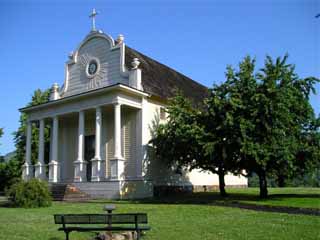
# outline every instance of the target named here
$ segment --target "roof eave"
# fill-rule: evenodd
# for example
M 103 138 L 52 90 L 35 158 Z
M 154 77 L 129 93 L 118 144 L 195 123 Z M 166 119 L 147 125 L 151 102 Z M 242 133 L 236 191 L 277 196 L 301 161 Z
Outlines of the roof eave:
M 136 89 L 124 84 L 118 83 L 116 84 L 98 89 L 93 90 L 66 97 L 56 100 L 33 106 L 21 108 L 19 110 L 20 112 L 25 113 L 35 110 L 50 106 L 54 106 L 54 105 L 76 100 L 76 99 L 81 98 L 88 96 L 93 96 L 97 94 L 105 93 L 116 90 L 121 90 L 138 96 L 145 97 L 150 97 L 150 94 L 147 93 L 143 91 Z

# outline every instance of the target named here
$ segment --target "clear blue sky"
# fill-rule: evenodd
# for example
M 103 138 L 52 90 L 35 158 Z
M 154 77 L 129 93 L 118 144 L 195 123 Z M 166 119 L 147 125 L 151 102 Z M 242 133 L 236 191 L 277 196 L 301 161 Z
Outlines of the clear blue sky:
M 94 6 L 100 13 L 97 18 L 97 27 L 116 38 L 119 33 L 124 34 L 126 44 L 181 72 L 207 86 L 223 81 L 226 64 L 236 65 L 245 55 L 249 54 L 256 57 L 258 66 L 262 66 L 265 55 L 278 56 L 290 53 L 289 61 L 296 64 L 296 70 L 301 77 L 320 76 L 320 18 L 315 18 L 316 13 L 320 13 L 320 0 L 273 0 L 265 1 L 246 0 L 220 1 L 206 0 L 126 1 L 52 1 L 0 0 L 0 78 L 2 86 L 0 93 L 0 127 L 4 127 L 5 135 L 1 138 L 0 155 L 14 150 L 12 132 L 16 130 L 19 124 L 19 115 L 18 108 L 25 106 L 36 88 L 46 89 L 56 82 L 62 85 L 64 78 L 64 64 L 70 51 L 74 50 L 90 30 L 90 22 L 88 15 Z M 316 94 L 311 101 L 318 114 L 320 111 L 320 95 Z M 316 89 L 320 90 L 319 84 Z

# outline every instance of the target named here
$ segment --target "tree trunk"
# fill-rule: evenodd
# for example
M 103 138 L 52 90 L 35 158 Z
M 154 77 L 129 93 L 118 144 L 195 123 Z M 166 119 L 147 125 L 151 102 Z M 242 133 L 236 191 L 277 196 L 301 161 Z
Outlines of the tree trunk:
M 267 198 L 268 194 L 267 185 L 267 181 L 265 171 L 262 170 L 259 174 L 259 178 L 260 194 L 260 198 Z
M 224 197 L 228 195 L 227 194 L 225 188 L 225 178 L 224 180 L 225 174 L 223 170 L 219 170 L 218 172 L 219 180 L 219 185 L 220 195 Z

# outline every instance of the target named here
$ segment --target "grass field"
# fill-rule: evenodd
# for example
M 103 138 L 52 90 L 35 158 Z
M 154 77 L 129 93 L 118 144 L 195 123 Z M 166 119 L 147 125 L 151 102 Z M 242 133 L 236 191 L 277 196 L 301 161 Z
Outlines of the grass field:
M 212 205 L 217 201 L 244 201 L 253 204 L 275 205 L 311 208 L 319 208 L 320 189 L 299 189 L 270 189 L 271 196 L 270 200 L 258 200 L 255 195 L 258 189 L 244 189 L 228 190 L 232 193 L 229 198 L 223 200 L 215 193 L 203 193 L 185 197 L 159 200 L 130 202 L 126 201 L 115 201 L 117 208 L 116 212 L 144 212 L 148 213 L 151 230 L 142 238 L 146 240 L 172 240 L 179 239 L 188 240 L 199 239 L 203 240 L 230 239 L 320 239 L 320 217 L 295 214 L 273 213 Z M 55 202 L 50 208 L 28 209 L 20 209 L 0 207 L 0 239 L 8 239 L 19 240 L 26 239 L 31 240 L 40 239 L 55 240 L 64 239 L 64 234 L 57 231 L 58 226 L 53 224 L 53 214 L 58 213 L 103 213 L 102 208 L 107 201 L 98 201 L 89 203 L 73 203 Z M 90 239 L 90 234 L 71 233 L 71 240 Z
M 230 196 L 225 200 L 233 201 L 244 202 L 253 204 L 275 206 L 297 207 L 300 208 L 313 208 L 320 209 L 320 189 L 314 188 L 269 188 L 269 199 L 261 199 L 258 197 L 259 193 L 259 188 L 245 188 L 243 189 L 229 189 Z

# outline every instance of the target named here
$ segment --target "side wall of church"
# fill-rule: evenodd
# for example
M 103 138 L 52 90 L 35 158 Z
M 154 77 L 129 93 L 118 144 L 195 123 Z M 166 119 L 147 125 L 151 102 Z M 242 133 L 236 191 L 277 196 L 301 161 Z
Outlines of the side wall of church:
M 204 172 L 196 169 L 187 174 L 189 179 L 193 186 L 209 186 L 213 185 L 214 186 L 218 186 L 219 184 L 219 179 L 217 174 L 213 174 L 209 172 Z M 247 178 L 243 176 L 235 176 L 231 174 L 227 174 L 225 177 L 225 182 L 226 186 L 247 186 L 248 182 Z
M 144 110 L 143 117 L 143 141 L 145 156 L 143 160 L 143 174 L 146 180 L 151 180 L 154 185 L 174 185 L 178 186 L 191 184 L 188 178 L 185 174 L 177 174 L 174 169 L 168 169 L 165 163 L 155 158 L 154 151 L 152 147 L 149 142 L 153 137 L 155 127 L 159 124 L 166 122 L 160 116 L 161 108 L 165 108 L 165 105 L 159 102 L 155 101 L 149 99 L 144 101 L 143 106 Z

